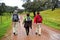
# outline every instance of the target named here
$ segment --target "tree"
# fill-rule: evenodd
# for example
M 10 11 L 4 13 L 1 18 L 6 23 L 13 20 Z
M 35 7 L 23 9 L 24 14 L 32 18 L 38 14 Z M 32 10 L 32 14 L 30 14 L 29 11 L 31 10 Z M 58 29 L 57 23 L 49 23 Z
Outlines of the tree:
M 19 7 L 15 6 L 14 9 L 15 10 Z
M 19 7 L 15 6 L 13 7 L 9 6 L 6 6 L 6 11 L 8 14 L 9 12 L 11 16 L 11 13 L 14 13 L 12 12 L 18 8 Z
M 48 7 L 45 9 L 51 9 L 52 7 L 52 11 L 56 9 L 54 8 L 58 8 L 58 0 L 46 0 L 44 3 L 42 2 L 45 7 Z M 43 1 L 44 1 L 45 0 L 43 0 Z
M 5 11 L 5 3 L 1 3 L 0 7 L 0 11 L 1 21 L 2 24 L 2 16 Z
M 14 7 L 8 6 L 6 6 L 6 13 L 8 13 L 8 15 L 12 15 L 10 14 L 13 13 Z
M 52 0 L 52 5 L 53 3 L 52 7 L 52 11 L 56 9 L 54 8 L 58 8 L 58 0 Z
M 22 5 L 25 9 L 25 10 L 29 12 L 33 12 L 33 13 L 35 17 L 35 12 L 38 11 L 39 11 L 43 10 L 41 4 L 41 2 L 39 0 L 38 2 L 36 1 L 32 2 L 26 2 L 26 3 Z
M 1 3 L 0 10 L 0 16 L 4 14 L 3 13 L 5 12 L 5 3 Z
M 24 2 L 31 2 L 31 0 L 21 0 Z
M 21 13 L 25 10 L 22 9 L 18 9 L 18 13 Z

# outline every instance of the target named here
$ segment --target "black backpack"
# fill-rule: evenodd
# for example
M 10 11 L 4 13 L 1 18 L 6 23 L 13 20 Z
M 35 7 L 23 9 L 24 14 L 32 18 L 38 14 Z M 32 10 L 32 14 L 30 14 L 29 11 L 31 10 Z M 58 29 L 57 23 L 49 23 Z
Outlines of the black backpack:
M 32 28 L 32 19 L 31 21 L 30 17 L 27 17 L 24 22 L 25 23 L 24 26 L 25 28 L 28 27 Z
M 19 19 L 18 14 L 13 14 L 13 22 L 18 22 Z

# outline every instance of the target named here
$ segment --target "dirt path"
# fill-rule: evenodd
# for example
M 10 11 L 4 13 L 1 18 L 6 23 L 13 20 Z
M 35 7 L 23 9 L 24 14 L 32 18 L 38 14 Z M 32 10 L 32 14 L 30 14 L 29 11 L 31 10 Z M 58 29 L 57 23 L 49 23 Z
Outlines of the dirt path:
M 31 30 L 30 28 L 30 31 L 29 36 L 26 35 L 25 30 L 22 23 L 23 19 L 24 19 L 22 15 L 21 17 L 21 23 L 19 23 L 18 31 L 18 35 L 16 36 L 13 35 L 12 31 L 9 32 L 11 33 L 6 35 L 10 35 L 8 37 L 1 39 L 4 40 L 60 40 L 60 31 L 56 30 L 53 29 L 46 26 L 47 25 L 42 24 L 42 32 L 41 36 L 35 35 L 35 31 L 36 25 L 35 26 L 33 22 L 33 29 Z

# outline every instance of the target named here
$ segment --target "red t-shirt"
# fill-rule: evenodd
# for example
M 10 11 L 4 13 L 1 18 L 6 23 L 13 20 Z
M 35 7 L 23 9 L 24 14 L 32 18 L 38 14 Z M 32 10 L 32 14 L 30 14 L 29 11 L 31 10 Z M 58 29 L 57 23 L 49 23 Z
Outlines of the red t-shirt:
M 42 23 L 42 19 L 41 15 L 39 15 L 37 14 L 34 18 L 34 23 Z M 39 20 L 38 22 L 36 21 Z

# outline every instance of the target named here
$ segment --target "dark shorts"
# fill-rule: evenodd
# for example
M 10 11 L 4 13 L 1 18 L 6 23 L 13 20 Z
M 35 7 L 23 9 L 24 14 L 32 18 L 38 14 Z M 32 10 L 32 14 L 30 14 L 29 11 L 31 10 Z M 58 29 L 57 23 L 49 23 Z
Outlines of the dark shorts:
M 13 20 L 13 22 L 18 22 L 18 20 Z

